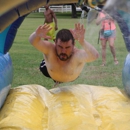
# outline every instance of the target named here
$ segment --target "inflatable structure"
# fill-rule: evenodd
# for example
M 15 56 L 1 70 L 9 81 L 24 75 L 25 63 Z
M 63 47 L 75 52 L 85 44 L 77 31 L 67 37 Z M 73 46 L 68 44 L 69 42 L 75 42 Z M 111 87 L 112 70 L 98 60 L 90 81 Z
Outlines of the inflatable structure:
M 130 130 L 130 99 L 126 96 L 130 94 L 130 31 L 129 20 L 130 16 L 127 8 L 123 9 L 119 6 L 128 7 L 130 0 L 125 1 L 123 0 L 118 1 L 117 7 L 116 4 L 113 9 L 111 2 L 117 2 L 117 0 L 107 0 L 107 2 L 104 6 L 104 8 L 117 22 L 123 35 L 124 40 L 128 53 L 128 54 L 125 60 L 124 65 L 122 72 L 122 79 L 124 87 L 126 91 L 122 92 L 122 91 L 115 87 L 110 88 L 108 87 L 99 86 L 83 85 L 83 84 L 71 86 L 66 86 L 49 90 L 45 89 L 43 86 L 37 85 L 30 85 L 20 86 L 10 90 L 13 77 L 13 68 L 11 58 L 8 52 L 12 45 L 17 32 L 17 30 L 27 15 L 32 11 L 44 5 L 48 2 L 54 4 L 58 4 L 81 3 L 81 0 L 62 0 L 19 0 L 19 3 L 15 0 L 12 1 L 6 0 L 5 5 L 0 4 L 0 65 L 0 129 L 5 130 L 70 130 Z M 89 0 L 93 9 L 99 4 L 104 4 L 102 0 Z M 0 2 L 5 2 L 2 0 L 0 0 Z M 123 3 L 120 5 L 119 3 Z
M 61 87 L 48 90 L 42 86 L 38 85 L 27 85 L 21 86 L 11 89 L 3 107 L 2 107 L 0 115 L 0 129 L 3 130 L 130 130 L 130 99 L 120 91 L 117 87 L 109 88 L 111 87 L 84 85 L 83 83 L 78 85 Z
M 12 61 L 9 53 L 8 52 L 10 49 L 13 43 L 15 36 L 17 32 L 17 30 L 21 24 L 25 17 L 26 16 L 23 16 L 18 19 L 4 30 L 4 31 L 0 33 L 0 109 L 2 105 L 3 104 L 6 97 L 11 86 L 11 85 L 13 78 L 13 70 Z
M 0 0 L 0 16 L 11 9 L 17 7 L 18 5 L 23 3 L 27 1 L 28 0 L 18 0 L 20 1 L 14 0 L 10 1 L 8 0 L 4 1 L 6 0 Z
M 13 4 L 14 5 L 19 4 L 14 8 L 13 8 L 12 3 L 14 2 L 7 0 L 5 0 L 7 1 L 3 3 L 7 6 L 5 6 L 2 4 L 0 4 L 0 8 L 1 8 L 5 7 L 4 12 L 6 13 L 3 13 L 3 10 L 0 10 L 0 32 L 1 32 L 5 29 L 16 20 L 20 17 L 28 14 L 29 13 L 30 13 L 35 10 L 43 6 L 44 6 L 48 1 L 50 5 L 61 4 L 65 4 L 78 3 L 78 0 L 21 0 L 18 2 L 15 3 L 17 4 Z M 0 0 L 0 2 L 2 1 L 4 0 Z M 21 4 L 20 4 L 21 2 L 23 3 Z M 17 0 L 12 0 L 15 1 Z M 9 7 L 10 4 L 10 9 Z M 26 2 L 22 2 L 24 1 Z

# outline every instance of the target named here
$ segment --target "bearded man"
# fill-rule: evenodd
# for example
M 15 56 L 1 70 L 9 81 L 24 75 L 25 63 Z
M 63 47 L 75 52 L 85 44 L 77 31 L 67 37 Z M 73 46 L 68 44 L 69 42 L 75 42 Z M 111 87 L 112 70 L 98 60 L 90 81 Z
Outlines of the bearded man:
M 91 62 L 96 60 L 99 56 L 99 54 L 97 50 L 89 43 L 85 40 L 85 31 L 84 26 L 79 23 L 76 23 L 74 29 L 62 29 L 57 33 L 55 43 L 45 40 L 43 39 L 47 39 L 52 38 L 46 34 L 51 30 L 51 27 L 49 25 L 45 24 L 41 26 L 38 27 L 35 32 L 32 33 L 29 38 L 30 43 L 37 49 L 41 52 L 42 52 L 44 56 L 44 60 L 43 61 L 40 65 L 40 69 L 43 74 L 48 77 L 53 79 L 54 81 L 63 82 L 69 82 L 75 80 L 80 74 L 81 73 L 86 62 Z M 78 49 L 75 45 L 75 40 L 79 41 L 78 42 L 82 47 L 82 49 Z

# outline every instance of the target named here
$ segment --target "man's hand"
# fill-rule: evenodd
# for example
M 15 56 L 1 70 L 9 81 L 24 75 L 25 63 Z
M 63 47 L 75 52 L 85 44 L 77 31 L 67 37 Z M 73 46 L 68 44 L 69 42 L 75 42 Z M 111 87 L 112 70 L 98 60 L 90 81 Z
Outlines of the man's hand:
M 55 31 L 59 29 L 57 28 L 59 27 L 55 26 Z
M 79 23 L 77 23 L 76 25 L 75 23 L 75 28 L 70 30 L 75 40 L 78 40 L 80 42 L 84 41 L 84 39 L 85 31 L 84 26 Z
M 41 38 L 47 39 L 51 39 L 51 37 L 46 35 L 48 34 L 47 33 L 52 29 L 49 25 L 45 24 L 43 26 L 39 26 L 36 30 L 36 35 Z

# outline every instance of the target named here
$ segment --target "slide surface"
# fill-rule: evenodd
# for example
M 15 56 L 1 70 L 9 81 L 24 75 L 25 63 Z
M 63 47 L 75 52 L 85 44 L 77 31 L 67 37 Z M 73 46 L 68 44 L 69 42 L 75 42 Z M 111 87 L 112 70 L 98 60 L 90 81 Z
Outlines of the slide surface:
M 0 129 L 5 130 L 130 130 L 130 100 L 121 90 L 116 87 L 95 86 L 82 84 L 76 84 L 78 85 L 65 86 L 52 89 L 48 90 L 44 87 L 39 85 L 27 85 L 21 86 L 11 89 L 2 108 L 0 112 Z

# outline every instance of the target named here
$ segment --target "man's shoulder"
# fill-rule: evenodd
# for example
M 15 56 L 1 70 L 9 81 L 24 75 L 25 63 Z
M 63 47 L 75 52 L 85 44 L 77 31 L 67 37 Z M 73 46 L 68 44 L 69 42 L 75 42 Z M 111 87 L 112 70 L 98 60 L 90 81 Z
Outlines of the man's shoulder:
M 74 49 L 73 56 L 75 57 L 79 57 L 81 55 L 82 51 L 82 50 L 75 47 Z
M 49 8 L 48 11 L 53 12 L 55 12 L 53 10 Z
M 87 55 L 87 54 L 85 50 L 83 49 L 75 48 L 74 55 L 74 57 L 79 59 L 79 60 L 83 58 L 80 58 Z
M 49 12 L 52 14 L 54 14 L 54 11 L 51 9 L 49 9 Z
M 74 47 L 74 53 L 76 53 L 80 52 L 81 49 L 80 49 L 76 47 Z

